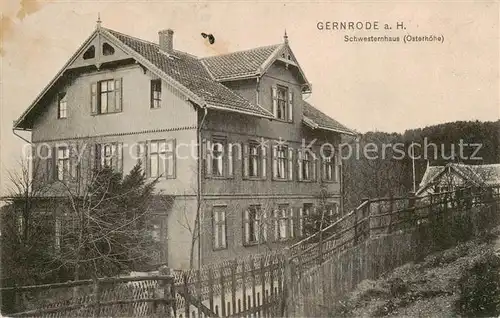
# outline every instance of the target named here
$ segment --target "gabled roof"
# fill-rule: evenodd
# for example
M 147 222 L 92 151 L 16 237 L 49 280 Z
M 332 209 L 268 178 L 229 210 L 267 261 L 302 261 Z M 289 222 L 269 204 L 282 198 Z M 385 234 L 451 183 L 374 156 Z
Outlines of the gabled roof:
M 314 129 L 320 129 L 332 131 L 354 136 L 358 134 L 322 112 L 304 100 L 303 111 L 303 122 L 308 126 Z
M 420 183 L 417 193 L 418 194 L 436 183 L 443 174 L 447 171 L 452 171 L 458 175 L 471 185 L 480 186 L 500 186 L 500 164 L 475 165 L 471 165 L 455 163 L 449 163 L 445 166 L 428 166 Z
M 187 88 L 199 97 L 204 100 L 209 108 L 218 108 L 225 110 L 236 111 L 258 116 L 272 118 L 272 113 L 261 107 L 250 102 L 238 94 L 217 81 L 214 81 L 199 59 L 189 54 L 183 52 L 177 51 L 170 57 L 160 51 L 158 44 L 138 39 L 112 30 L 107 29 L 105 30 L 111 34 L 157 67 L 167 75 Z
M 118 46 L 151 71 L 181 91 L 192 101 L 199 106 L 227 111 L 237 112 L 260 117 L 273 118 L 272 113 L 265 109 L 248 101 L 240 95 L 213 79 L 199 59 L 186 53 L 175 51 L 173 57 L 159 51 L 159 44 L 146 41 L 108 29 L 99 27 L 91 35 L 45 88 L 30 106 L 14 124 L 14 128 L 22 128 L 27 129 L 31 128 L 24 118 L 32 113 L 39 110 L 41 100 L 57 82 L 64 73 L 70 63 L 78 57 L 88 42 L 98 34 L 102 36 L 111 43 Z
M 207 68 L 212 75 L 214 79 L 220 81 L 245 77 L 258 76 L 262 70 L 261 68 L 266 62 L 269 59 L 282 48 L 284 44 L 275 44 L 232 53 L 202 58 L 202 63 L 206 65 Z
M 308 81 L 289 45 L 287 36 L 284 43 L 254 48 L 247 50 L 209 57 L 202 58 L 201 61 L 215 80 L 223 82 L 233 80 L 257 77 L 262 76 L 276 60 L 280 60 L 288 65 L 296 68 L 299 78 L 303 85 L 303 91 L 311 92 L 311 85 Z M 281 57 L 285 54 L 290 56 L 290 59 Z

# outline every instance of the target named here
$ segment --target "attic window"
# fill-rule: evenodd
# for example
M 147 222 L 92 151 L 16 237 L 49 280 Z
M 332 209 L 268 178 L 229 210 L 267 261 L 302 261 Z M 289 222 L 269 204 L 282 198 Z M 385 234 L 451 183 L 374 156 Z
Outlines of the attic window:
M 107 43 L 104 43 L 102 46 L 102 51 L 105 56 L 113 55 L 115 51 L 113 47 Z
M 288 60 L 291 60 L 291 56 L 289 55 L 287 56 Z
M 95 48 L 93 45 L 88 48 L 90 49 L 86 49 L 88 50 L 83 54 L 83 58 L 84 60 L 91 59 L 95 57 Z

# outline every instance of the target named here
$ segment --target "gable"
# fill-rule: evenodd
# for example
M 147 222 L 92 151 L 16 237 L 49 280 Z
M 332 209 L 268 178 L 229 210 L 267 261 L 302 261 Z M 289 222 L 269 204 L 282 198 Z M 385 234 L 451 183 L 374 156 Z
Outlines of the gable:
M 79 51 L 79 53 L 74 57 L 72 61 L 67 67 L 67 69 L 71 69 L 88 66 L 95 66 L 98 68 L 104 63 L 132 58 L 131 56 L 118 47 L 113 43 L 107 39 L 100 33 L 95 33 Z

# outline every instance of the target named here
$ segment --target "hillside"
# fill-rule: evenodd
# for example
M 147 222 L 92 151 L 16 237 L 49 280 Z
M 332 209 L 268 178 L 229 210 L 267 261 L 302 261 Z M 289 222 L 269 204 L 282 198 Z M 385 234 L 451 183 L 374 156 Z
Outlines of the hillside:
M 360 283 L 355 290 L 348 295 L 332 309 L 332 317 L 354 317 L 447 316 L 463 316 L 488 317 L 500 315 L 500 242 L 500 227 L 496 227 L 488 236 L 461 244 L 444 251 L 432 254 L 419 263 L 408 263 L 375 281 L 367 280 Z

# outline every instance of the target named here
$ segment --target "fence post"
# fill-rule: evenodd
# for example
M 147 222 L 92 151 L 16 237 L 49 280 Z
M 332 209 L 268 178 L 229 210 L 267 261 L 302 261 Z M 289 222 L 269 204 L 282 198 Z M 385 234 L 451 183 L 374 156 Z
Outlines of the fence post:
M 368 232 L 366 236 L 367 239 L 371 237 L 371 221 L 370 204 L 370 200 L 368 197 L 364 197 L 363 199 L 362 197 L 362 202 L 368 202 L 364 205 L 363 209 L 363 213 L 362 211 L 363 218 L 367 217 L 366 224 L 368 224 L 367 229 Z
M 165 276 L 170 276 L 169 280 L 161 280 L 161 286 L 163 290 L 163 305 L 159 307 L 156 305 L 156 310 L 158 314 L 158 317 L 165 317 L 163 316 L 170 317 L 171 315 L 171 309 L 175 304 L 175 297 L 174 290 L 173 286 L 175 283 L 173 275 L 170 270 L 167 266 L 163 266 L 159 268 L 160 275 Z M 175 308 L 174 311 L 175 314 Z
M 99 280 L 95 277 L 93 277 L 93 288 L 94 302 L 93 313 L 93 317 L 99 317 L 100 315 L 100 292 L 101 294 Z
M 357 245 L 358 237 L 358 228 L 357 230 L 358 224 L 358 213 L 359 211 L 357 207 L 354 211 L 354 219 L 353 224 L 354 222 L 354 229 L 353 227 L 354 233 L 353 247 Z
M 410 191 L 408 194 L 408 208 L 410 215 L 409 214 L 410 223 L 410 227 L 412 228 L 416 226 L 416 222 L 417 218 L 415 214 L 416 209 L 415 208 L 416 198 L 415 193 L 414 191 Z
M 292 264 L 290 248 L 287 246 L 284 250 L 284 282 L 285 286 L 284 290 L 284 294 L 281 313 L 283 317 L 291 317 L 295 316 L 294 313 L 294 302 L 293 300 L 294 294 L 293 290 L 294 286 L 294 278 L 292 274 Z

